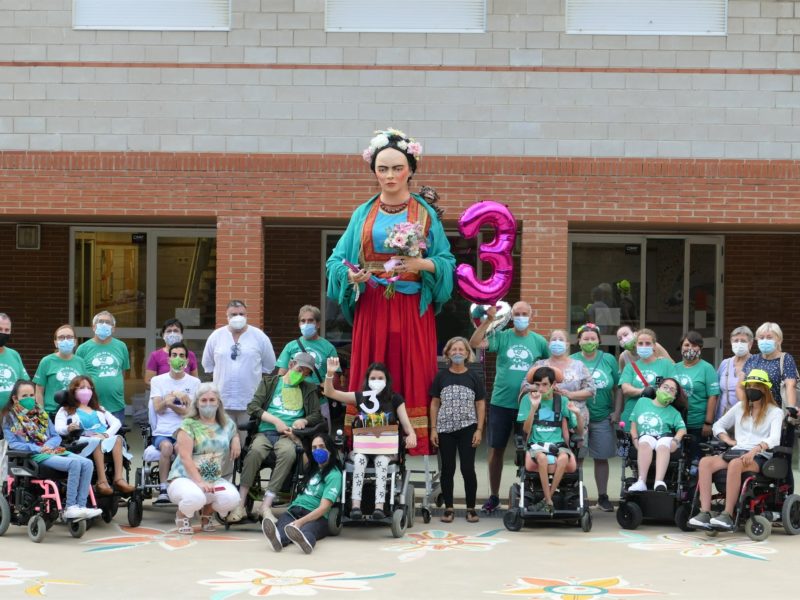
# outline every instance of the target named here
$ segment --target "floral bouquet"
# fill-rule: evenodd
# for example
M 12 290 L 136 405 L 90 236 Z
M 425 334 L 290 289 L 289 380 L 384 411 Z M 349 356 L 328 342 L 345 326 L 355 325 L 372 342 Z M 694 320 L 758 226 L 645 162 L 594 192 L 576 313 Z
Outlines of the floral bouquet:
M 384 242 L 384 247 L 393 250 L 396 255 L 414 257 L 420 257 L 427 248 L 423 229 L 419 223 L 403 222 L 387 229 L 387 236 Z M 384 268 L 390 275 L 385 293 L 385 298 L 393 298 L 395 291 L 395 283 L 399 277 L 393 274 L 395 269 L 399 264 L 397 259 L 393 258 L 384 264 Z

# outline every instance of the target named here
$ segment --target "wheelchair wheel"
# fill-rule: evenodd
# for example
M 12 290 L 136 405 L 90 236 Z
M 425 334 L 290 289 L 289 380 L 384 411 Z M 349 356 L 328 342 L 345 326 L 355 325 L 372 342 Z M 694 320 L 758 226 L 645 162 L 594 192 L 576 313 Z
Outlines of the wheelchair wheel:
M 719 535 L 719 531 L 714 529 L 705 529 L 704 532 L 707 537 L 713 538 L 718 536 Z
M 745 532 L 748 537 L 754 541 L 762 541 L 769 537 L 772 527 L 772 523 L 767 518 L 762 515 L 752 515 L 745 523 Z
M 690 518 L 691 505 L 687 504 L 680 504 L 675 511 L 674 520 L 675 524 L 681 531 L 688 532 L 695 530 L 687 524 Z
M 590 532 L 592 528 L 592 519 L 591 514 L 587 509 L 581 516 L 579 520 L 579 524 L 583 532 Z
M 398 538 L 402 537 L 404 535 L 406 527 L 406 517 L 404 509 L 397 509 L 392 513 L 391 524 L 391 530 L 393 537 Z
M 443 494 L 439 493 L 435 498 L 434 502 L 437 508 L 441 508 L 442 507 L 444 503 Z
M 4 535 L 8 529 L 10 525 L 11 519 L 11 512 L 10 507 L 7 500 L 4 496 L 0 495 L 0 536 Z
M 143 516 L 143 500 L 138 497 L 133 497 L 129 502 L 127 506 L 127 517 L 130 527 L 138 527 L 141 523 Z
M 98 506 L 102 511 L 101 518 L 106 523 L 110 523 L 113 519 L 114 514 L 116 510 L 117 499 L 113 496 L 103 496 L 98 501 Z
M 519 508 L 515 507 L 516 508 L 511 508 L 504 513 L 503 518 L 503 523 L 507 530 L 514 532 L 521 531 L 524 522 Z
M 785 531 L 788 535 L 796 535 L 800 534 L 800 495 L 792 494 L 785 498 L 781 513 L 782 524 Z M 0 536 L 3 528 L 0 524 Z
M 34 515 L 29 520 L 27 526 L 27 532 L 30 539 L 35 543 L 39 543 L 44 539 L 47 530 L 44 518 L 40 515 Z
M 616 513 L 616 516 L 618 523 L 622 528 L 632 530 L 636 529 L 643 522 L 643 514 L 639 505 L 633 502 L 622 502 L 619 507 Z
M 415 495 L 416 497 L 415 488 L 411 485 L 409 485 L 409 492 L 407 500 L 405 509 L 406 513 L 406 528 L 412 528 L 415 522 L 416 500 Z
M 76 521 L 72 521 L 68 524 L 68 528 L 71 536 L 74 538 L 81 538 L 85 533 L 87 529 L 87 521 L 84 519 Z
M 520 494 L 520 488 L 519 483 L 512 483 L 509 489 L 509 505 L 508 503 L 509 510 L 519 508 Z
M 334 536 L 339 536 L 343 528 L 342 515 L 342 511 L 341 507 L 337 505 L 332 507 L 328 515 L 328 523 L 329 535 Z

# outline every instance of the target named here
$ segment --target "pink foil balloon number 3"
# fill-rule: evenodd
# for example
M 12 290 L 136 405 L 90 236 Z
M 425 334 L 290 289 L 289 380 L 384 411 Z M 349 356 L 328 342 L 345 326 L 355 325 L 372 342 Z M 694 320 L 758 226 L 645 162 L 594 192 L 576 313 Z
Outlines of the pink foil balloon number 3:
M 467 299 L 479 304 L 494 304 L 508 293 L 513 279 L 513 268 L 512 253 L 516 237 L 516 221 L 508 207 L 498 202 L 487 200 L 472 205 L 461 216 L 458 223 L 461 234 L 466 238 L 475 238 L 483 225 L 490 225 L 495 230 L 495 237 L 490 242 L 481 244 L 478 253 L 479 260 L 491 265 L 493 270 L 491 277 L 481 280 L 477 279 L 474 268 L 470 265 L 460 264 L 456 269 L 456 278 L 460 293 Z

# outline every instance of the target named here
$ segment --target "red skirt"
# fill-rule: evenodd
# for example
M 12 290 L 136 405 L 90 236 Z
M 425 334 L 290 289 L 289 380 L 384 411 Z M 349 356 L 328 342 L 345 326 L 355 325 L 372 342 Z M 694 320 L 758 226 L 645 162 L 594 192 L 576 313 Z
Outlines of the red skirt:
M 423 315 L 419 315 L 419 294 L 409 295 L 397 292 L 390 300 L 384 297 L 384 287 L 372 288 L 367 285 L 357 304 L 354 320 L 349 386 L 351 391 L 362 391 L 368 365 L 374 362 L 384 362 L 392 377 L 392 389 L 403 396 L 407 413 L 418 440 L 417 447 L 408 452 L 413 455 L 430 455 L 428 410 L 430 402 L 429 389 L 437 372 L 436 331 L 433 311 L 430 306 Z M 348 412 L 354 415 L 354 407 L 348 405 Z

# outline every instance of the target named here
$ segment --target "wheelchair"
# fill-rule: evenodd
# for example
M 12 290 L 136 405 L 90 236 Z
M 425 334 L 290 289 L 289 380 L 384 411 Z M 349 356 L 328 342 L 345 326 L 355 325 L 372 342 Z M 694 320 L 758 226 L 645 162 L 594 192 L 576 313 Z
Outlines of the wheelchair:
M 735 507 L 732 528 L 716 527 L 710 524 L 706 527 L 687 526 L 692 530 L 701 529 L 710 537 L 715 537 L 721 531 L 736 532 L 743 524 L 746 535 L 753 541 L 762 541 L 768 538 L 775 524 L 780 524 L 788 535 L 800 535 L 800 495 L 791 492 L 793 481 L 791 470 L 793 446 L 798 433 L 797 417 L 799 411 L 794 407 L 787 407 L 782 426 L 781 445 L 770 449 L 772 456 L 762 466 L 760 472 L 744 472 L 738 500 Z M 712 493 L 712 514 L 722 512 L 724 504 L 728 470 L 724 469 L 714 473 L 712 482 L 718 493 Z M 730 448 L 718 439 L 699 445 L 704 456 L 722 454 Z M 696 488 L 688 514 L 693 516 L 700 511 L 699 488 Z
M 293 429 L 293 433 L 301 442 L 295 449 L 295 460 L 291 477 L 287 478 L 273 505 L 277 507 L 289 504 L 295 496 L 303 478 L 306 456 L 310 455 L 311 440 L 318 435 L 327 431 L 328 425 L 324 420 L 316 426 L 303 429 Z M 262 477 L 260 473 L 265 469 L 272 470 L 276 464 L 276 458 L 275 453 L 271 451 L 260 466 L 259 474 L 253 482 L 249 490 L 245 503 L 245 510 L 249 521 L 253 522 L 258 520 L 255 516 L 253 510 L 256 502 L 260 502 L 265 494 L 265 484 L 270 480 Z M 238 488 L 245 459 L 259 430 L 260 421 L 252 418 L 247 424 L 238 426 L 239 431 L 246 431 L 246 436 L 242 451 L 234 463 L 234 471 L 231 483 Z M 217 520 L 224 525 L 225 530 L 229 530 L 233 524 L 217 514 Z
M 89 519 L 64 519 L 62 498 L 65 494 L 68 473 L 49 468 L 33 460 L 31 453 L 9 449 L 7 453 L 8 465 L 8 473 L 6 481 L 2 482 L 0 497 L 0 536 L 5 534 L 10 525 L 24 526 L 31 541 L 41 543 L 47 533 L 58 520 L 65 522 L 72 537 L 79 538 L 83 536 L 90 525 Z M 90 487 L 88 499 L 88 506 L 98 507 L 93 492 Z M 83 446 L 73 444 L 66 449 L 79 454 Z
M 351 518 L 352 502 L 351 494 L 354 465 L 345 450 L 345 437 L 342 430 L 338 430 L 334 438 L 340 455 L 340 464 L 344 462 L 342 490 L 338 500 L 331 509 L 328 518 L 330 536 L 339 536 L 345 524 L 390 525 L 392 537 L 399 538 L 405 534 L 407 528 L 412 528 L 415 520 L 415 490 L 410 480 L 410 471 L 406 468 L 405 449 L 401 442 L 399 445 L 397 458 L 389 462 L 386 486 L 386 518 L 377 520 L 372 517 L 375 507 L 376 473 L 371 460 L 365 471 L 361 505 L 362 518 Z
M 582 445 L 583 437 L 575 435 L 571 436 L 569 447 L 576 456 L 577 468 L 574 472 L 564 474 L 557 490 L 553 496 L 554 513 L 532 510 L 544 497 L 538 472 L 526 471 L 525 458 L 528 448 L 525 434 L 518 428 L 514 436 L 516 448 L 515 464 L 518 468 L 519 480 L 510 486 L 509 495 L 509 507 L 503 516 L 503 523 L 507 530 L 516 532 L 529 522 L 540 521 L 576 524 L 585 532 L 591 531 L 592 525 L 591 512 L 587 504 L 587 492 L 583 482 L 582 460 L 589 450 Z M 552 481 L 551 473 L 548 481 Z
M 672 522 L 683 531 L 691 531 L 688 525 L 689 513 L 689 502 L 692 492 L 692 483 L 697 483 L 690 481 L 690 463 L 688 435 L 682 439 L 677 450 L 671 454 L 664 481 L 667 487 L 667 491 L 654 491 L 655 455 L 645 480 L 648 486 L 648 491 L 631 492 L 627 489 L 638 480 L 638 452 L 632 441 L 630 433 L 618 429 L 617 434 L 619 446 L 625 449 L 621 478 L 620 504 L 616 513 L 617 522 L 622 528 L 632 530 L 638 528 L 644 520 L 651 521 Z M 631 474 L 626 476 L 627 469 Z

